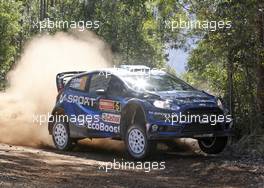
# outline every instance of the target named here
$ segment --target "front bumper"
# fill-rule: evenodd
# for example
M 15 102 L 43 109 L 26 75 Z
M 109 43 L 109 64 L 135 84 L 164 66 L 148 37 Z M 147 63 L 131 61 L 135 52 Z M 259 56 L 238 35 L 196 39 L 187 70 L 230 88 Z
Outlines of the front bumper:
M 160 140 L 178 138 L 194 138 L 211 137 L 215 137 L 230 136 L 234 135 L 234 131 L 232 130 L 233 122 L 229 122 L 225 121 L 220 122 L 216 121 L 212 125 L 211 122 L 206 123 L 185 121 L 181 122 L 177 121 L 173 121 L 175 119 L 170 119 L 171 121 L 168 121 L 166 115 L 172 112 L 152 112 L 148 114 L 148 115 L 147 132 L 148 139 L 153 140 Z M 210 115 L 223 115 L 223 113 L 220 109 L 216 108 L 198 108 L 192 111 L 188 109 L 188 113 L 198 115 L 196 114 L 203 115 L 203 114 Z
M 167 125 L 147 124 L 147 133 L 148 139 L 153 140 L 160 140 L 178 138 L 192 138 L 213 137 L 230 136 L 234 135 L 234 132 L 232 128 L 233 126 L 233 122 L 229 123 L 224 123 L 213 125 L 193 124 L 183 124 L 175 126 L 176 125 Z M 155 131 L 153 128 L 155 125 Z
M 152 132 L 148 132 L 148 139 L 151 140 L 165 140 L 177 138 L 195 138 L 214 137 L 219 137 L 228 136 L 232 136 L 234 135 L 234 131 L 230 129 L 228 130 L 217 130 L 219 131 L 211 130 L 204 130 L 192 132 L 186 132 L 182 131 L 174 132 L 162 131 Z

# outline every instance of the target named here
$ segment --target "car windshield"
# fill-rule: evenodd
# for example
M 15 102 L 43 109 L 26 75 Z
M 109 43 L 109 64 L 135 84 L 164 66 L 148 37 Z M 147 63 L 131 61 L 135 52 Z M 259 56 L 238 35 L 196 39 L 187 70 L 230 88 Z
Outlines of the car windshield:
M 163 74 L 159 75 L 129 75 L 123 76 L 124 81 L 131 87 L 136 90 L 141 91 L 139 90 L 156 91 L 176 91 L 174 90 L 181 91 L 185 90 L 191 91 L 189 90 L 194 90 L 193 88 L 176 77 L 172 76 L 168 74 Z

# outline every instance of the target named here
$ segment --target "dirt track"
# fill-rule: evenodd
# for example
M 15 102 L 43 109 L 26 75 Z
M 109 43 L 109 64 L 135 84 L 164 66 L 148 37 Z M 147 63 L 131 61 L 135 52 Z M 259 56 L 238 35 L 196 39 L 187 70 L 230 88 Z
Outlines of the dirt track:
M 13 187 L 86 187 L 183 187 L 264 187 L 264 166 L 263 162 L 254 162 L 250 160 L 240 159 L 224 156 L 206 156 L 200 153 L 190 151 L 178 152 L 159 151 L 155 160 L 158 161 L 165 161 L 166 170 L 153 170 L 148 173 L 143 170 L 113 170 L 106 172 L 98 167 L 104 162 L 113 162 L 113 158 L 120 162 L 125 157 L 124 153 L 115 149 L 110 150 L 104 149 L 100 149 L 87 145 L 83 145 L 72 152 L 59 152 L 52 148 L 42 149 L 36 149 L 25 147 L 0 144 L 0 187 L 4 187 L 8 186 Z

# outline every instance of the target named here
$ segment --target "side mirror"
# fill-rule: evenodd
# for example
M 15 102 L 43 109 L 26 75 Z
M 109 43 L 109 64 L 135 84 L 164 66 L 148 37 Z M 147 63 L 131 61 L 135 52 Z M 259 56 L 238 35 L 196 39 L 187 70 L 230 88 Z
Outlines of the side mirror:
M 98 89 L 97 91 L 96 89 L 96 94 L 100 96 L 107 94 L 105 93 L 107 92 L 103 89 Z

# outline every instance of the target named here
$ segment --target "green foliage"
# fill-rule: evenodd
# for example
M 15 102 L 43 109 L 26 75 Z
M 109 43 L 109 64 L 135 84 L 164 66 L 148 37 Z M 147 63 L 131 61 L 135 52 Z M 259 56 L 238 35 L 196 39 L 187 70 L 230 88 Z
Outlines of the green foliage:
M 224 93 L 227 86 L 227 72 L 225 66 L 226 58 L 222 54 L 217 51 L 219 49 L 214 49 L 204 41 L 199 43 L 198 47 L 191 52 L 190 57 L 188 63 L 188 72 L 185 76 L 185 79 L 193 85 L 199 88 L 215 94 L 220 96 Z
M 49 0 L 17 0 L 15 1 L 1 1 L 0 6 L 0 37 L 1 41 L 0 46 L 0 83 L 4 83 L 6 74 L 10 69 L 14 63 L 16 58 L 19 58 L 24 43 L 33 36 L 43 32 L 53 34 L 60 30 L 68 32 L 68 28 L 46 28 L 41 30 L 33 24 L 48 19 L 52 21 L 67 21 L 69 24 L 72 20 L 76 22 L 83 21 L 100 21 L 100 27 L 92 30 L 109 44 L 112 50 L 115 55 L 114 64 L 144 64 L 153 67 L 163 68 L 165 65 L 167 55 L 164 55 L 168 47 L 175 48 L 182 46 L 184 42 L 184 37 L 180 35 L 180 29 L 175 29 L 175 31 L 165 27 L 165 21 L 176 20 L 185 16 L 186 17 L 182 7 L 178 6 L 178 1 L 168 0 L 170 1 L 158 0 L 151 1 L 147 0 L 110 1 L 82 0 L 77 1 L 67 0 L 61 1 Z
M 20 2 L 10 1 L 1 1 L 0 4 L 0 88 L 4 87 L 4 82 L 6 74 L 11 68 L 11 67 L 15 61 L 16 54 L 18 50 L 18 39 L 20 30 L 20 26 L 19 23 L 21 14 L 20 13 L 21 8 L 21 4 Z
M 117 54 L 121 59 L 119 63 L 130 64 L 140 64 L 144 63 L 150 66 L 154 66 L 156 64 L 164 63 L 161 59 L 155 58 L 161 56 L 161 44 L 156 41 L 156 37 L 148 31 L 152 29 L 155 30 L 156 28 L 155 24 L 146 9 L 145 4 L 140 1 L 117 1 L 113 2 L 109 1 L 106 3 L 96 4 L 95 13 L 95 18 L 101 22 L 101 26 L 98 31 L 98 35 L 103 37 L 111 46 L 113 52 Z
M 52 21 L 100 21 L 100 27 L 96 29 L 92 29 L 95 33 L 104 39 L 110 45 L 112 50 L 116 56 L 114 64 L 144 64 L 153 67 L 164 67 L 167 59 L 165 53 L 168 46 L 173 48 L 180 47 L 184 41 L 184 37 L 179 35 L 180 30 L 173 31 L 169 28 L 165 28 L 165 20 L 177 20 L 184 14 L 182 7 L 177 6 L 179 2 L 171 0 L 170 1 L 158 0 L 149 1 L 133 0 L 123 1 L 119 0 L 115 1 L 99 1 L 93 0 L 89 1 L 85 0 L 74 1 L 70 0 L 61 1 L 47 0 L 18 0 L 16 1 L 1 1 L 1 16 L 4 22 L 8 22 L 11 28 L 0 29 L 2 33 L 1 40 L 1 49 L 0 54 L 4 59 L 2 65 L 8 66 L 0 69 L 4 71 L 4 76 L 14 62 L 14 57 L 18 57 L 21 51 L 23 44 L 30 38 L 35 35 L 40 33 L 39 27 L 34 27 L 34 23 L 48 19 Z M 62 30 L 67 32 L 68 28 L 47 28 L 40 31 L 52 34 Z M 6 45 L 11 43 L 15 45 Z M 7 25 L 5 23 L 0 25 Z
M 229 103 L 229 107 L 233 106 L 236 123 L 237 132 L 241 135 L 254 132 L 259 126 L 263 126 L 261 111 L 258 110 L 257 91 L 257 81 L 259 78 L 256 74 L 258 65 L 264 62 L 262 56 L 264 50 L 259 37 L 259 23 L 258 18 L 260 13 L 261 7 L 260 1 L 254 0 L 232 1 L 233 0 L 225 1 L 210 0 L 205 2 L 195 1 L 190 6 L 192 10 L 196 13 L 197 19 L 203 19 L 219 21 L 222 20 L 233 22 L 231 29 L 219 29 L 215 31 L 199 31 L 195 30 L 190 33 L 200 35 L 201 39 L 197 46 L 191 53 L 188 63 L 188 73 L 184 76 L 196 85 L 199 85 L 223 96 Z M 230 102 L 230 96 L 232 99 Z

